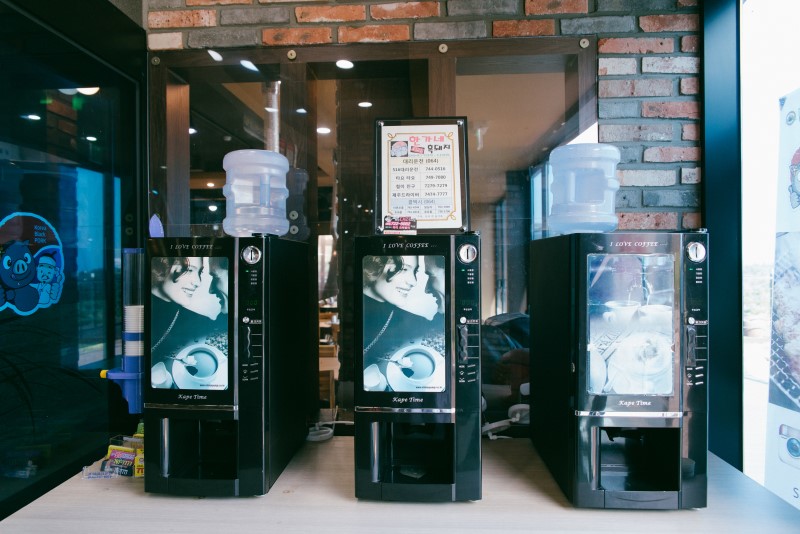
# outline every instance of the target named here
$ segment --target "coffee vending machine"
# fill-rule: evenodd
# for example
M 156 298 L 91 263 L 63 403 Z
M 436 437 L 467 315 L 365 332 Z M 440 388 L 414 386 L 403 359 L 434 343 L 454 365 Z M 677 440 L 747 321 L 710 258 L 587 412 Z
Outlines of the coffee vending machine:
M 531 426 L 533 443 L 564 493 L 576 507 L 595 508 L 681 509 L 706 507 L 707 494 L 708 260 L 708 234 L 702 232 L 651 232 L 589 233 L 546 238 L 531 242 L 530 306 L 531 310 Z
M 393 501 L 454 501 L 477 500 L 481 497 L 480 290 L 480 240 L 474 233 L 456 236 L 393 236 L 356 238 L 357 286 L 364 291 L 356 300 L 355 461 L 355 485 L 357 498 Z
M 307 345 L 309 326 L 307 275 L 307 244 L 271 236 L 149 239 L 147 247 L 145 336 L 146 366 L 144 393 L 145 447 L 145 491 L 189 496 L 247 496 L 267 493 L 307 435 L 308 394 L 305 387 L 313 364 Z
M 375 121 L 375 235 L 355 238 L 354 286 L 355 348 L 355 494 L 360 499 L 436 502 L 477 500 L 481 498 L 481 377 L 480 235 L 470 231 L 466 117 L 438 117 Z

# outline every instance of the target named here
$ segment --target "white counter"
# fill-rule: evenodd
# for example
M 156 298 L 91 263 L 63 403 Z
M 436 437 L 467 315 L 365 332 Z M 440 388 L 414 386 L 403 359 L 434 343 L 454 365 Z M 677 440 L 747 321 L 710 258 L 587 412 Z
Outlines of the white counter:
M 143 493 L 143 481 L 126 478 L 106 479 L 83 479 L 79 474 L 1 522 L 0 531 L 18 534 L 52 532 L 60 534 L 101 532 L 112 534 L 175 533 L 212 534 L 275 533 L 384 533 L 423 534 L 504 532 L 632 532 L 652 534 L 659 532 L 686 532 L 767 533 L 796 532 L 800 523 L 800 512 L 713 455 L 709 455 L 709 507 L 696 510 L 652 511 L 576 509 L 565 499 L 528 439 L 483 440 L 483 499 L 477 502 L 424 504 L 360 501 L 354 498 L 353 463 L 353 437 L 338 437 L 326 442 L 305 444 L 266 496 L 247 498 L 207 498 L 175 497 Z

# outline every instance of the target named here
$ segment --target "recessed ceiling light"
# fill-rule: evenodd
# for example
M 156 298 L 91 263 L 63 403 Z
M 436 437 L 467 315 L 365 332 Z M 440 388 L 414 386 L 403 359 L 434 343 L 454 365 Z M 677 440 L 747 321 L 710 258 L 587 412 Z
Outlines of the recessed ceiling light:
M 212 204 L 208 206 L 209 211 L 214 212 L 215 212 L 218 210 L 218 206 L 214 204 Z
M 358 106 L 362 108 L 367 108 L 372 107 L 373 103 L 367 101 L 363 101 L 358 103 Z
M 354 65 L 351 61 L 342 59 L 336 62 L 336 66 L 342 69 L 351 69 L 355 66 Z
M 29 120 L 36 121 L 41 120 L 41 116 L 40 116 L 36 114 L 28 114 L 26 115 L 22 115 L 22 118 Z
M 87 87 L 83 88 L 77 88 L 77 92 L 78 92 L 84 95 L 90 96 L 95 94 L 99 92 L 100 88 L 98 87 Z
M 299 114 L 306 114 L 307 112 L 308 111 L 304 108 L 299 108 L 295 111 Z
M 207 187 L 211 188 L 215 187 L 215 186 L 214 182 L 207 182 Z
M 94 142 L 97 141 L 97 138 L 93 136 L 86 136 L 85 139 L 90 142 Z
M 223 57 L 220 53 L 214 50 L 208 49 L 208 54 L 216 61 L 222 61 Z
M 59 91 L 63 94 L 71 96 L 76 94 L 77 93 L 77 89 L 73 88 L 67 88 L 65 89 L 59 89 Z
M 317 129 L 317 133 L 322 134 L 329 134 L 331 131 L 331 129 L 327 127 L 318 127 Z
M 258 73 L 258 69 L 251 61 L 247 60 L 241 60 L 240 62 L 241 66 L 242 66 L 247 69 Z
M 188 131 L 190 135 L 192 135 L 197 133 L 197 130 L 194 128 L 190 127 Z

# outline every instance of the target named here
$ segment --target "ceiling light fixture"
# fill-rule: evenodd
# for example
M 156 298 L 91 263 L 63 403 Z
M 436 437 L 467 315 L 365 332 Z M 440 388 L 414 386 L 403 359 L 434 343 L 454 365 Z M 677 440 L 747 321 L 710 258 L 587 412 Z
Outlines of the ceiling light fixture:
M 342 69 L 352 69 L 354 66 L 353 62 L 352 62 L 348 60 L 342 59 L 337 61 L 336 62 L 336 66 Z
M 299 114 L 306 114 L 307 112 L 308 111 L 304 108 L 299 108 L 295 111 Z
M 278 111 L 278 109 L 273 107 L 265 107 L 265 110 L 269 113 L 277 113 Z
M 41 116 L 40 116 L 36 114 L 28 114 L 26 115 L 22 115 L 22 118 L 28 120 L 36 121 L 41 120 Z
M 223 56 L 218 52 L 214 50 L 210 49 L 206 51 L 208 52 L 208 53 L 215 61 L 219 61 L 218 62 L 223 60 Z
M 249 70 L 256 72 L 258 72 L 258 69 L 251 61 L 247 60 L 241 60 L 240 62 L 241 66 Z
M 214 182 L 207 182 L 207 187 L 211 188 L 215 187 L 215 186 Z
M 90 142 L 94 142 L 97 141 L 97 138 L 93 136 L 86 136 L 85 139 Z
M 188 131 L 190 135 L 193 135 L 197 133 L 197 130 L 194 128 L 190 127 Z
M 325 135 L 331 133 L 331 129 L 327 127 L 318 127 L 317 129 L 317 133 Z
M 101 88 L 97 87 L 87 87 L 83 88 L 77 88 L 77 92 L 78 92 L 84 95 L 89 96 L 93 95 L 99 92 Z
M 368 108 L 372 107 L 373 103 L 367 101 L 363 101 L 358 103 L 358 106 L 362 108 Z

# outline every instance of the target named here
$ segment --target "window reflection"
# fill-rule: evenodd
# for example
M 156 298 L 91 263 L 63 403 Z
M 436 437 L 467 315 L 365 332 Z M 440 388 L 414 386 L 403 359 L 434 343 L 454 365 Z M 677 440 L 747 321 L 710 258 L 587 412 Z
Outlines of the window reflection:
M 10 288 L 7 277 L 0 282 L 0 412 L 0 516 L 29 499 L 64 471 L 74 468 L 108 444 L 109 398 L 115 395 L 107 380 L 100 379 L 100 369 L 113 367 L 120 350 L 121 310 L 119 295 L 122 246 L 134 239 L 123 231 L 122 204 L 130 204 L 135 186 L 136 137 L 135 84 L 56 34 L 6 6 L 0 5 L 0 95 L 0 255 L 5 265 L 23 259 L 13 269 L 18 273 L 26 271 L 29 277 Z M 131 232 L 136 222 L 131 219 L 125 223 Z M 27 268 L 22 264 L 29 254 Z
M 570 141 L 596 123 L 595 79 L 580 73 L 594 72 L 594 47 L 580 48 L 575 39 L 523 39 L 449 43 L 447 54 L 425 43 L 347 46 L 354 67 L 343 71 L 334 64 L 339 57 L 327 47 L 304 47 L 287 63 L 285 50 L 238 50 L 215 62 L 203 51 L 164 52 L 159 56 L 166 98 L 165 125 L 154 124 L 154 132 L 166 131 L 168 142 L 154 147 L 153 189 L 165 194 L 150 199 L 151 213 L 162 213 L 168 220 L 169 235 L 220 235 L 224 212 L 220 189 L 225 177 L 220 165 L 225 152 L 240 148 L 269 148 L 270 122 L 269 86 L 280 85 L 277 149 L 309 176 L 304 213 L 308 217 L 309 239 L 320 244 L 317 257 L 319 300 L 350 301 L 357 292 L 352 286 L 353 237 L 374 234 L 375 184 L 375 119 L 467 116 L 471 222 L 483 240 L 482 271 L 482 315 L 494 345 L 487 355 L 499 362 L 510 349 L 524 349 L 528 342 L 525 332 L 517 335 L 527 316 L 527 252 L 530 239 L 541 235 L 545 221 L 548 152 L 555 147 Z M 348 307 L 340 307 L 340 383 L 352 382 L 353 318 Z M 499 377 L 484 376 L 486 384 L 499 384 L 504 403 L 511 402 L 507 368 L 489 362 Z M 515 384 L 520 375 L 521 356 L 514 359 Z M 240 59 L 248 59 L 256 70 L 242 69 Z M 318 133 L 317 127 L 330 128 L 330 133 Z M 189 125 L 198 131 L 189 136 Z

